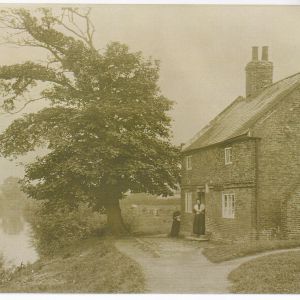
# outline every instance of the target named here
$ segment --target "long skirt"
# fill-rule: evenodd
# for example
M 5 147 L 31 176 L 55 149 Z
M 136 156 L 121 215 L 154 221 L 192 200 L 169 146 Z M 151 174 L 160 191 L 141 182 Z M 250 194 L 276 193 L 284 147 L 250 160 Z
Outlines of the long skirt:
M 177 219 L 173 219 L 172 227 L 171 229 L 170 236 L 173 237 L 177 237 L 179 236 L 180 226 L 180 221 L 176 220 Z
M 201 214 L 195 214 L 193 225 L 193 233 L 197 235 L 204 235 L 205 233 L 205 214 L 203 213 L 199 213 Z

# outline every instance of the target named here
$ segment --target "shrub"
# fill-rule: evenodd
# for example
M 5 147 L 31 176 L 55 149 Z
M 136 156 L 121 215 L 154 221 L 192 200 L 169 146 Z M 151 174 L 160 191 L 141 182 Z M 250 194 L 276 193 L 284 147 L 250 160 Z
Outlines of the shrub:
M 31 224 L 33 232 L 33 242 L 40 255 L 51 255 L 56 251 L 65 246 L 77 240 L 88 238 L 88 237 L 98 235 L 105 226 L 106 222 L 106 216 L 94 211 L 85 204 L 81 204 L 77 209 L 69 209 L 65 208 L 53 211 L 46 211 L 44 207 L 37 205 L 31 214 L 29 220 Z
M 9 268 L 4 268 L 4 258 L 1 252 L 0 254 L 0 286 L 11 280 L 11 277 L 13 272 L 13 268 L 7 269 Z

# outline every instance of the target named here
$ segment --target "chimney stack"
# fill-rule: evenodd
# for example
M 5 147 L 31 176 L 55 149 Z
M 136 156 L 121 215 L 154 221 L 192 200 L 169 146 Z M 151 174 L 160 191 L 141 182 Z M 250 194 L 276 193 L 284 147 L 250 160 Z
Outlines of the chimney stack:
M 252 60 L 247 64 L 245 69 L 246 71 L 246 97 L 252 96 L 258 92 L 263 88 L 271 84 L 273 79 L 273 63 L 268 60 L 268 46 L 262 46 L 262 58 L 259 62 L 258 57 L 258 46 L 253 46 L 252 49 Z
M 262 49 L 262 60 L 264 61 L 268 61 L 268 46 L 263 46 Z
M 258 47 L 257 46 L 253 46 L 252 49 L 252 61 L 258 61 Z

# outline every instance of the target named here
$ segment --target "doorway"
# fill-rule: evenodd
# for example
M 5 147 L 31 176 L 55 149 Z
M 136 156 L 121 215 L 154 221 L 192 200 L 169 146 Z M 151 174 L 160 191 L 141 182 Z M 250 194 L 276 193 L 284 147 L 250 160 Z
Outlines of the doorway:
M 197 194 L 197 201 L 199 199 L 202 204 L 206 205 L 205 198 L 205 192 L 201 191 L 198 191 Z

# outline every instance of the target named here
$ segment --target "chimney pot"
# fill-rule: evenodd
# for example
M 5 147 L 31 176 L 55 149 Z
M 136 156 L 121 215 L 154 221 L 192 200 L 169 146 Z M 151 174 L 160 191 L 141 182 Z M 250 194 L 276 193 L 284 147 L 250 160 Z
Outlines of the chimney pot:
M 258 61 L 258 47 L 257 46 L 253 46 L 252 49 L 252 61 Z
M 268 61 L 268 46 L 263 46 L 262 49 L 262 60 L 264 61 Z

